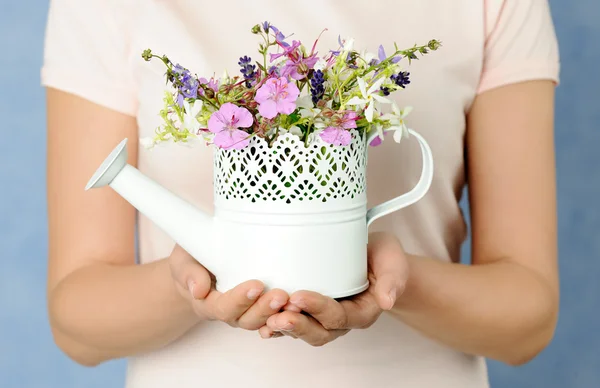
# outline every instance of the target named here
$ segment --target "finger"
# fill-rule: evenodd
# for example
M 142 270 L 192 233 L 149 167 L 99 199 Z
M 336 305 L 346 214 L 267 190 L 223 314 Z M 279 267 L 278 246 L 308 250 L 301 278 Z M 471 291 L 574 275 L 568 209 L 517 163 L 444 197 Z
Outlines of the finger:
M 365 292 L 351 299 L 345 300 L 340 303 L 344 310 L 347 318 L 348 324 L 347 323 L 348 328 L 353 328 L 364 329 L 369 327 L 376 321 L 383 311 L 378 304 L 373 294 L 369 292 Z
M 291 311 L 299 313 L 302 311 L 300 308 L 295 305 L 288 302 L 283 308 L 283 309 L 287 311 Z
M 251 280 L 241 284 L 230 290 L 224 293 L 216 292 L 211 292 L 206 299 L 206 307 L 209 315 L 215 319 L 228 323 L 233 326 L 237 326 L 237 321 L 257 300 L 264 291 L 264 287 L 263 283 L 257 280 Z
M 326 330 L 343 329 L 348 329 L 348 322 L 345 310 L 340 303 L 329 297 L 324 296 L 318 293 L 309 291 L 299 291 L 291 295 L 290 300 L 290 304 L 306 312 L 316 319 Z
M 300 339 L 313 346 L 322 346 L 347 333 L 349 330 L 327 330 L 315 319 L 309 316 L 288 311 L 284 311 L 269 318 L 267 323 L 268 327 L 275 331 L 280 330 L 287 335 Z
M 285 291 L 278 289 L 273 289 L 263 295 L 250 307 L 242 314 L 238 321 L 238 327 L 250 330 L 256 330 L 265 325 L 267 318 L 280 311 L 282 307 L 287 304 L 289 297 Z
M 258 331 L 261 337 L 261 338 L 266 339 L 282 337 L 284 335 L 280 332 L 277 332 L 272 330 L 272 329 L 265 325 L 266 326 L 261 327 Z
M 395 304 L 398 295 L 403 292 L 408 276 L 408 262 L 405 257 L 401 245 L 395 237 L 388 235 L 375 235 L 369 239 L 369 243 L 370 247 L 368 251 L 369 263 L 369 267 L 375 280 L 375 284 L 372 290 L 380 307 L 385 310 L 390 310 Z
M 189 294 L 194 299 L 204 299 L 210 291 L 212 283 L 211 274 L 197 261 L 182 248 L 176 244 L 168 260 L 172 276 L 178 286 L 180 292 Z

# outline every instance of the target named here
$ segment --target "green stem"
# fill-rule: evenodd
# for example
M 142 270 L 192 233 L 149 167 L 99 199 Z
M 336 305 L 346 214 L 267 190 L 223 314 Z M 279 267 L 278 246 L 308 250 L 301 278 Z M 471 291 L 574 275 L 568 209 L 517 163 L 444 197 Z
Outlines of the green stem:
M 267 67 L 267 55 L 268 49 L 270 46 L 269 34 L 267 33 L 266 32 L 263 36 L 263 38 L 265 41 L 265 46 L 263 52 L 261 53 L 263 56 L 263 65 L 264 71 L 266 74 L 268 70 Z
M 307 131 L 306 131 L 304 143 L 305 147 L 308 147 L 308 140 L 310 132 L 311 132 L 312 124 L 308 123 L 310 124 L 307 127 Z
M 372 65 L 365 70 L 360 76 L 363 77 L 379 67 L 383 67 L 389 63 L 390 63 L 393 58 L 394 57 L 399 54 L 403 56 L 408 58 L 409 66 L 411 62 L 411 59 L 416 53 L 429 48 L 429 45 L 424 45 L 422 46 L 416 46 L 410 49 L 402 50 L 397 49 L 393 54 L 381 62 L 375 65 Z M 355 72 L 345 80 L 342 84 L 338 89 L 341 102 L 342 96 L 342 92 L 349 82 L 354 80 L 359 76 L 357 72 Z M 378 78 L 376 77 L 374 80 Z
M 204 102 L 209 104 L 217 110 L 219 110 L 219 106 L 209 99 L 199 94 L 198 95 L 198 99 L 202 100 Z

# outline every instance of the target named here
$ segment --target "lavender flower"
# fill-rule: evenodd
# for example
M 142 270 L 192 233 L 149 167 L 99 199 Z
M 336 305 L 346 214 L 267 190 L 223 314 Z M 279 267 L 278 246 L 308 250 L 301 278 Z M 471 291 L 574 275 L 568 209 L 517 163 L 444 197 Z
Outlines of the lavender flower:
M 406 85 L 410 84 L 410 80 L 409 77 L 410 73 L 408 72 L 404 72 L 400 71 L 397 75 L 392 75 L 390 78 L 396 85 L 404 89 Z
M 251 79 L 252 80 L 255 76 L 256 65 L 252 65 L 250 64 L 251 60 L 251 58 L 247 56 L 243 56 L 245 57 L 241 57 L 238 63 L 241 67 L 240 71 L 244 77 L 246 81 L 245 85 L 246 85 L 247 89 L 252 87 Z
M 323 72 L 320 70 L 318 70 L 313 73 L 313 77 L 311 80 L 311 86 L 310 91 L 312 96 L 312 100 L 315 105 L 323 97 L 325 89 L 324 88 L 324 81 L 325 83 Z

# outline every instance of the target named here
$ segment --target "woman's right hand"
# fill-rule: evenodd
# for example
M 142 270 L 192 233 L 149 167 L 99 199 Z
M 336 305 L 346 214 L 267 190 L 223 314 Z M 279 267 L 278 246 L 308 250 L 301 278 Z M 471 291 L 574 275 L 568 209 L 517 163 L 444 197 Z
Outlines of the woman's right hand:
M 264 293 L 264 284 L 257 280 L 249 280 L 224 293 L 217 291 L 214 286 L 213 275 L 177 244 L 168 259 L 171 272 L 176 288 L 183 297 L 190 302 L 195 313 L 203 320 L 218 320 L 226 323 L 233 327 L 237 327 L 248 330 L 256 330 L 265 325 L 268 318 L 272 315 L 279 312 L 288 302 L 289 296 L 284 290 L 274 289 Z

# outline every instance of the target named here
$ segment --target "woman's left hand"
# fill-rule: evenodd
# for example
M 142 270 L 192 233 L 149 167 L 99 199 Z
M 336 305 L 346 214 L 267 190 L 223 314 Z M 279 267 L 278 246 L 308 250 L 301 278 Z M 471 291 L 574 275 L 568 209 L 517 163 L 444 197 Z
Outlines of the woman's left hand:
M 338 301 L 314 292 L 306 291 L 298 291 L 290 296 L 290 300 L 284 311 L 273 315 L 267 320 L 267 324 L 258 331 L 262 338 L 271 338 L 285 335 L 303 340 L 313 346 L 322 346 L 345 334 L 352 329 L 362 329 L 370 327 L 378 318 L 384 310 L 389 310 L 395 305 L 396 299 L 404 290 L 408 275 L 408 263 L 403 250 L 397 238 L 391 234 L 383 233 L 371 233 L 369 237 L 368 249 L 369 287 L 366 291 L 353 297 Z

